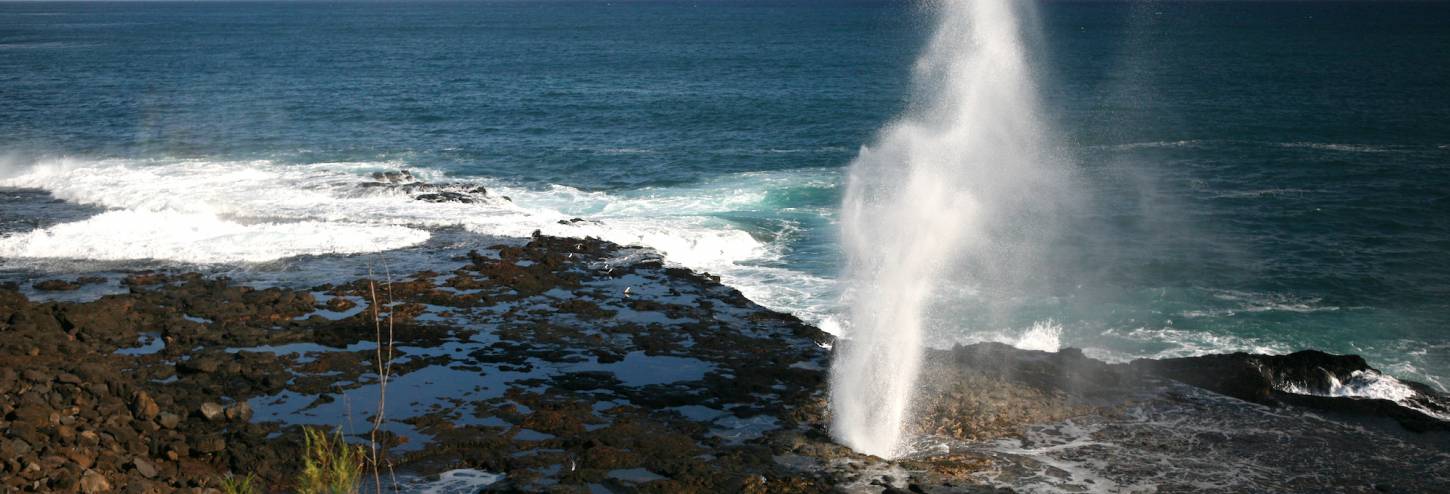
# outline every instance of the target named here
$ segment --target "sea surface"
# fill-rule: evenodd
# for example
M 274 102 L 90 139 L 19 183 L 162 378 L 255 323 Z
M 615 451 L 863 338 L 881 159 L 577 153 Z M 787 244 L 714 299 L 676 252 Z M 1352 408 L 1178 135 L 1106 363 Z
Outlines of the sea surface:
M 846 166 L 886 123 L 909 108 L 913 63 L 933 25 L 925 3 L 840 1 L 548 2 L 0 3 L 0 281 L 22 282 L 86 272 L 158 267 L 196 269 L 264 283 L 307 284 L 384 267 L 396 273 L 448 262 L 449 255 L 538 231 L 653 246 L 675 263 L 716 274 L 760 303 L 843 333 L 837 217 Z M 941 287 L 937 296 L 958 305 L 952 316 L 934 318 L 932 344 L 1000 341 L 1045 351 L 1072 346 L 1109 361 L 1239 351 L 1283 353 L 1306 348 L 1361 354 L 1388 374 L 1446 389 L 1450 378 L 1450 62 L 1450 3 L 1046 2 L 1031 23 L 1034 68 L 1055 145 L 1087 201 L 1064 220 L 1031 285 L 996 291 L 986 279 Z M 388 187 L 363 187 L 373 173 L 405 169 L 425 181 L 487 187 L 489 201 L 433 204 Z

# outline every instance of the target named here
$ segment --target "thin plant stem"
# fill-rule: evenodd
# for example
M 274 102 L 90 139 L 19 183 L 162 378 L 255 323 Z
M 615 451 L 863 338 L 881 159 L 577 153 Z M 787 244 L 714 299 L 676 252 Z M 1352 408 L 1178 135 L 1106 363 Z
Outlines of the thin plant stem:
M 372 429 L 369 435 L 370 451 L 370 462 L 372 467 L 376 493 L 383 493 L 378 435 L 385 418 L 386 394 L 394 356 L 395 326 L 396 315 L 395 311 L 390 269 L 386 259 L 380 257 L 384 266 L 386 296 L 389 313 L 387 319 L 387 340 L 383 339 L 382 319 L 376 284 L 372 279 L 374 274 L 371 266 L 369 266 L 369 286 L 373 309 L 375 332 L 375 340 L 378 344 L 375 350 L 375 358 L 379 380 L 379 396 Z M 396 482 L 394 478 L 394 486 L 396 491 Z M 391 474 L 391 462 L 389 468 Z

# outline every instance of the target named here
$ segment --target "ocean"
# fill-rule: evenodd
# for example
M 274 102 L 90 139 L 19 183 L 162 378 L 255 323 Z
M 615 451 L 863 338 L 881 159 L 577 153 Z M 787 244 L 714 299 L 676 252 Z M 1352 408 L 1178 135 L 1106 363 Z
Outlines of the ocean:
M 259 283 L 301 286 L 349 277 L 384 264 L 398 273 L 447 262 L 451 255 L 536 231 L 653 247 L 674 263 L 718 275 L 756 301 L 843 334 L 839 214 L 846 168 L 887 123 L 911 107 L 911 70 L 932 26 L 930 8 L 912 1 L 550 2 L 0 2 L 0 280 L 20 283 L 87 272 L 156 268 L 198 270 Z M 981 279 L 944 286 L 934 296 L 953 309 L 933 314 L 929 342 L 936 346 L 992 340 L 1043 351 L 1075 346 L 1108 361 L 1240 351 L 1282 353 L 1308 348 L 1361 355 L 1389 374 L 1446 390 L 1450 382 L 1450 90 L 1450 4 L 1354 2 L 1045 2 L 1038 7 L 1030 53 L 1056 156 L 1073 166 L 1073 185 L 1086 199 L 1059 221 L 1029 279 L 1006 288 Z M 487 188 L 487 201 L 423 202 L 395 189 L 359 186 L 378 173 L 405 170 L 428 182 Z

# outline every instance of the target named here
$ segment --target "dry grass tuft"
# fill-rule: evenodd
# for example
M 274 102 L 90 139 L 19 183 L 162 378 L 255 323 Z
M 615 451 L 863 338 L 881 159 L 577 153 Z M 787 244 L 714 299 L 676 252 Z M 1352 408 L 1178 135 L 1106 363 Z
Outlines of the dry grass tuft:
M 297 478 L 296 493 L 301 494 L 354 494 L 359 493 L 364 473 L 364 453 L 362 447 L 348 444 L 339 429 L 330 434 L 320 429 L 304 428 L 305 449 L 303 470 Z

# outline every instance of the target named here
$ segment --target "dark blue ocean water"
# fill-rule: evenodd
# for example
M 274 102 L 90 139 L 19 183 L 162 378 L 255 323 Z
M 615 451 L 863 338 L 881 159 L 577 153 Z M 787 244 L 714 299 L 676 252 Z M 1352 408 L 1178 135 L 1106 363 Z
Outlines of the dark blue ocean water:
M 155 258 L 202 264 L 244 264 L 296 255 L 406 249 L 447 229 L 485 235 L 519 235 L 540 227 L 557 234 L 591 234 L 658 247 L 679 263 L 718 272 L 758 301 L 828 323 L 838 309 L 836 225 L 842 170 L 883 125 L 907 107 L 911 65 L 932 25 L 930 9 L 908 2 L 719 2 L 0 3 L 0 121 L 1 269 L 26 273 L 84 269 L 73 260 Z M 1444 385 L 1450 377 L 1450 90 L 1450 5 L 1437 3 L 1134 3 L 1047 2 L 1038 8 L 1032 56 L 1049 119 L 1092 201 L 1073 218 L 1030 291 L 951 325 L 938 341 L 1002 340 L 1026 346 L 1078 346 L 1105 358 L 1184 355 L 1231 350 L 1286 351 L 1310 347 L 1361 354 L 1393 374 Z M 401 168 L 441 181 L 474 181 L 511 196 L 510 203 L 440 206 L 350 187 L 371 172 Z M 576 231 L 555 221 L 576 216 L 597 219 L 604 225 Z M 36 188 L 87 210 L 50 205 Z

